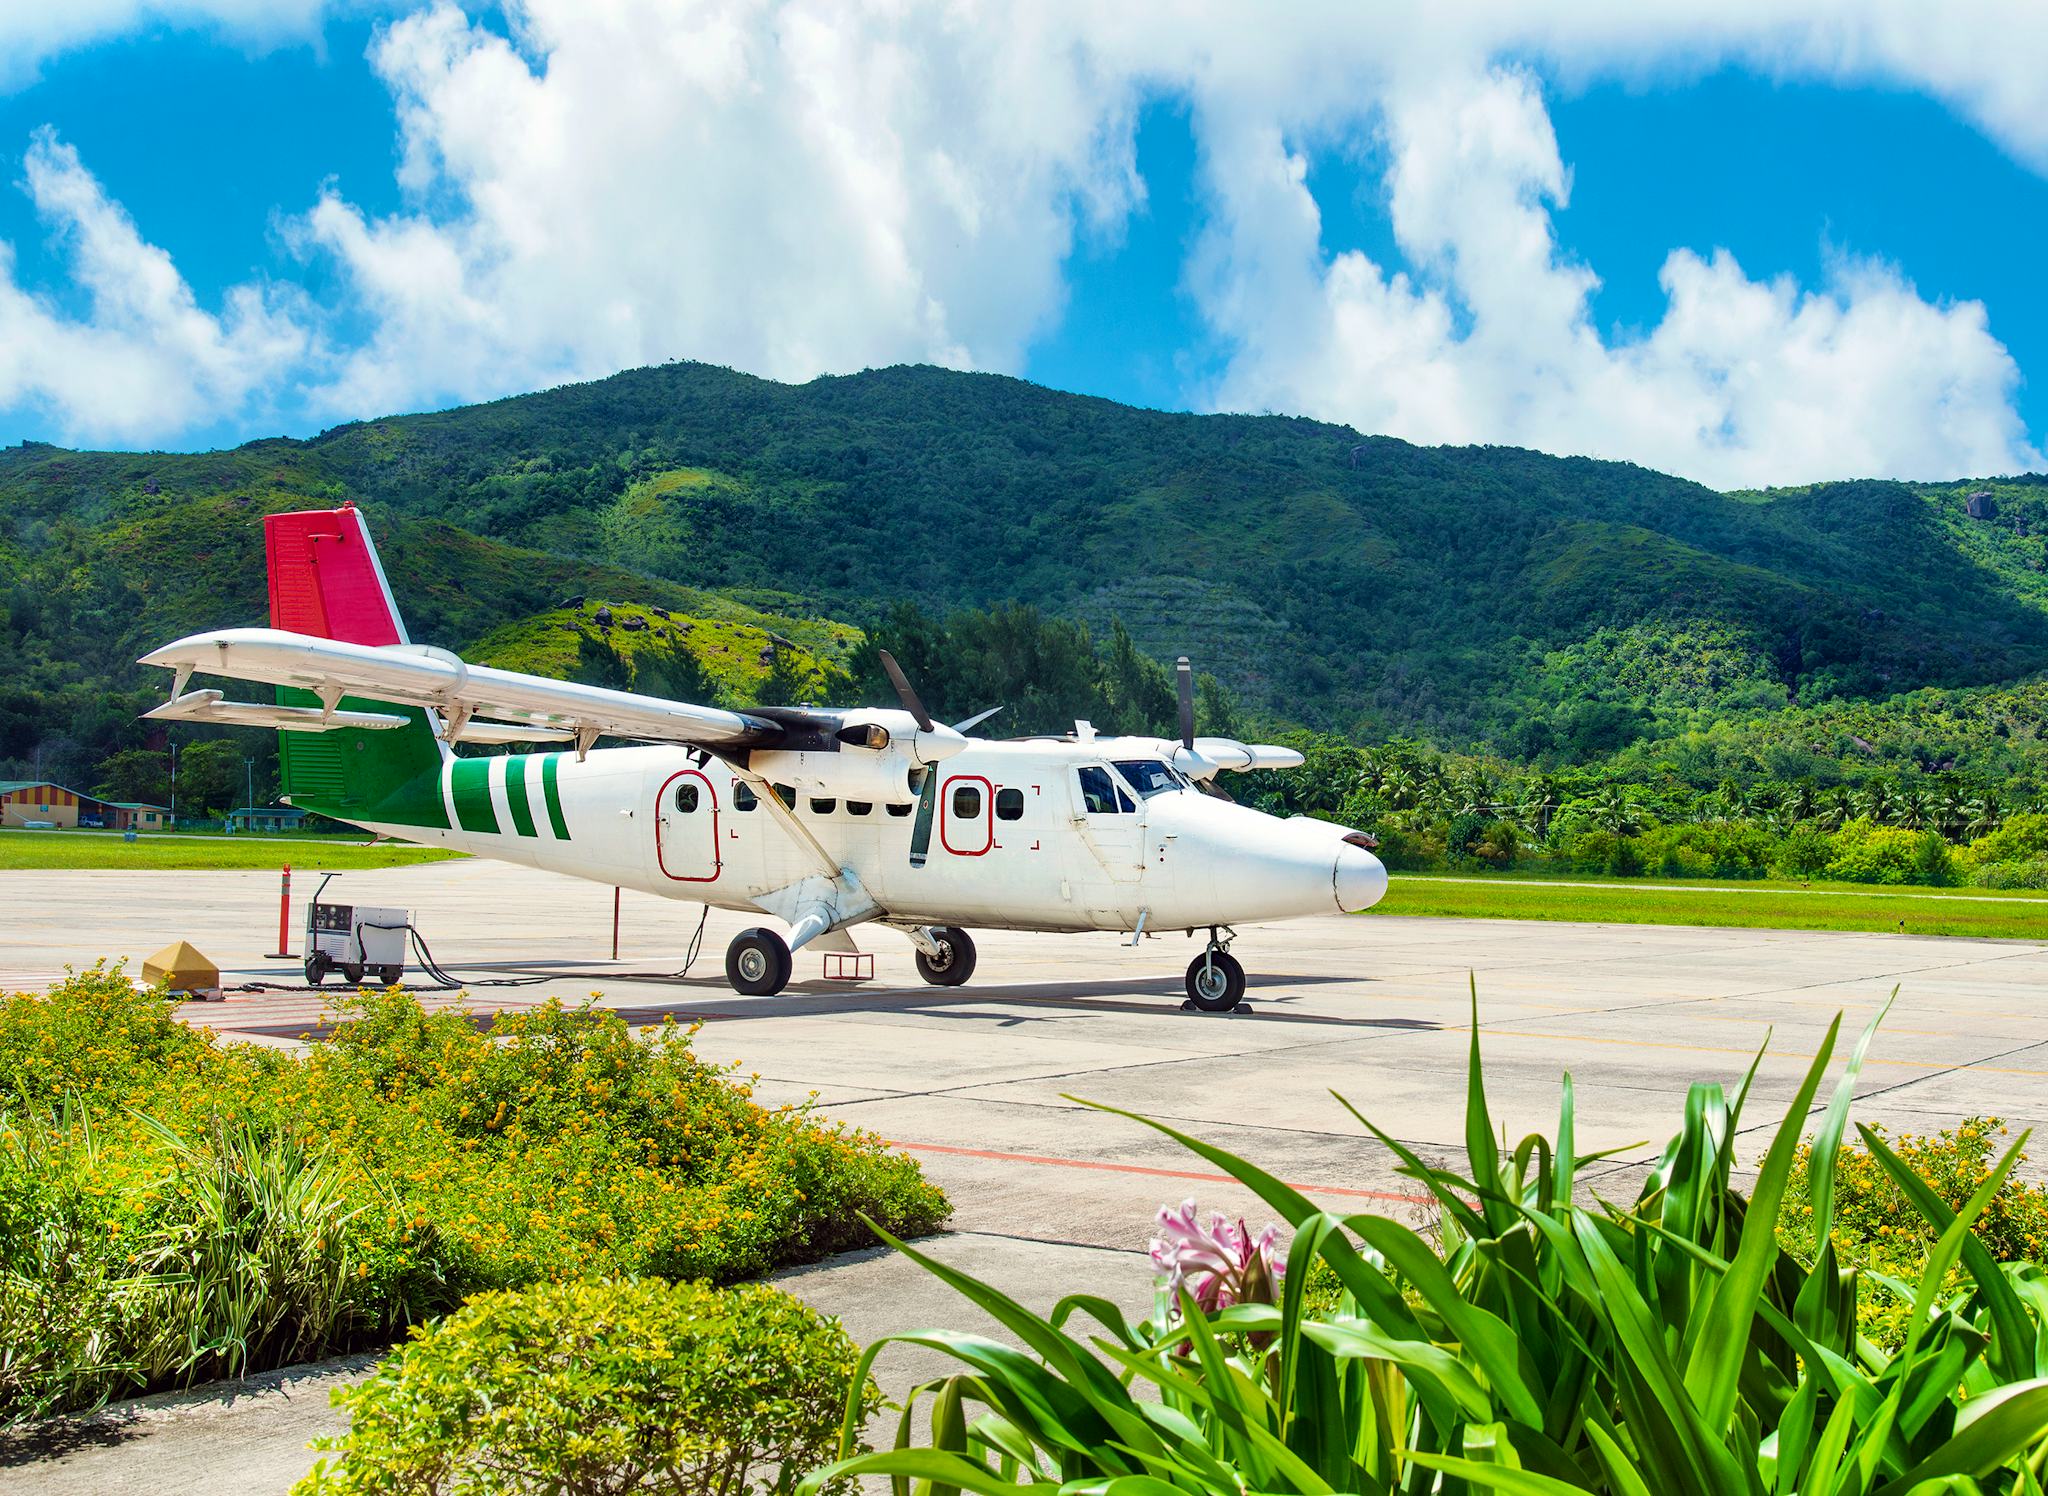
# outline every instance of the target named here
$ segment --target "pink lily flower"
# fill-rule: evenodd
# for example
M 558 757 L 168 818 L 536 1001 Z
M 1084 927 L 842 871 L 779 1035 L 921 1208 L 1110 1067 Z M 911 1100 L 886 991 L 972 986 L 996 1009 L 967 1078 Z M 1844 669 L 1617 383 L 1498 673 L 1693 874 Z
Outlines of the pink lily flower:
M 1206 1227 L 1198 1223 L 1195 1200 L 1187 1199 L 1179 1208 L 1161 1207 L 1158 1218 L 1160 1235 L 1151 1240 L 1150 1254 L 1169 1299 L 1176 1303 L 1183 1286 L 1206 1314 L 1236 1303 L 1273 1302 L 1284 1270 L 1276 1225 L 1267 1225 L 1255 1238 L 1241 1219 L 1233 1223 L 1221 1213 L 1212 1213 Z

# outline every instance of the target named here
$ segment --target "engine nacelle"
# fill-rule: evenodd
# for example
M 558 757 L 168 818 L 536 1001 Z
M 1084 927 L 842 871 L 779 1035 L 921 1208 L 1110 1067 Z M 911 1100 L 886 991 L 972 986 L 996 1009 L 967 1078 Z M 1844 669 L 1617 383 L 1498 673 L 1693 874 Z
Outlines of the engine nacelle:
M 771 783 L 791 786 L 804 794 L 886 804 L 908 804 L 917 798 L 908 781 L 915 761 L 897 744 L 882 750 L 848 749 L 837 752 L 757 750 L 748 756 L 748 769 Z

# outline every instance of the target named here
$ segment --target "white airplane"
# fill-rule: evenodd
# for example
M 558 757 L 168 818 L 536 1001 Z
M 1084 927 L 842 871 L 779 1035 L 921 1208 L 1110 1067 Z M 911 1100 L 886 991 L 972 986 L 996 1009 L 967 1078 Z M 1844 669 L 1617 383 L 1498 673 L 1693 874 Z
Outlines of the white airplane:
M 1208 933 L 1186 976 L 1187 997 L 1200 1010 L 1227 1011 L 1242 999 L 1246 974 L 1228 950 L 1237 922 L 1364 910 L 1382 897 L 1388 881 L 1371 836 L 1312 818 L 1278 818 L 1234 804 L 1211 785 L 1218 774 L 1298 765 L 1294 750 L 1194 735 L 1189 662 L 1179 660 L 1180 740 L 1098 735 L 1083 721 L 1068 735 L 997 742 L 965 735 L 991 712 L 953 728 L 934 722 L 891 657 L 882 656 L 902 709 L 751 708 L 738 712 L 467 664 L 446 650 L 410 643 L 361 512 L 343 507 L 266 518 L 271 626 L 201 632 L 150 652 L 141 662 L 174 671 L 171 698 L 150 719 L 279 728 L 282 789 L 289 804 L 381 834 L 721 908 L 766 914 L 789 929 L 749 928 L 731 942 L 724 965 L 733 988 L 751 996 L 782 991 L 796 950 L 855 951 L 849 928 L 876 921 L 905 933 L 926 982 L 963 984 L 976 966 L 969 929 Z M 187 689 L 194 674 L 274 685 L 276 704 L 228 701 L 219 689 Z M 547 744 L 560 750 L 462 757 L 456 746 Z M 647 745 L 594 749 L 600 737 Z

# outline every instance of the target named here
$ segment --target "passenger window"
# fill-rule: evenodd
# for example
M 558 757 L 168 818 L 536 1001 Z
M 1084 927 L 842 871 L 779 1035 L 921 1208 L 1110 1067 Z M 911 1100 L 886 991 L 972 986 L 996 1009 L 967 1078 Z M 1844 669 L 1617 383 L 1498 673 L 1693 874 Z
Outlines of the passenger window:
M 980 817 L 982 810 L 982 797 L 980 789 L 971 785 L 959 785 L 954 788 L 951 803 L 951 815 L 958 820 L 974 820 Z
M 697 811 L 700 801 L 700 792 L 696 783 L 686 781 L 677 785 L 674 797 L 675 809 L 680 813 L 687 814 Z
M 836 798 L 811 797 L 809 801 L 809 808 L 813 814 L 822 815 L 830 815 L 836 809 L 837 803 Z
M 1118 789 L 1107 769 L 1097 765 L 1081 767 L 1078 774 L 1084 809 L 1088 814 L 1112 814 L 1129 811 L 1134 808 L 1128 796 Z
M 1006 821 L 1015 821 L 1022 818 L 1024 807 L 1024 797 L 1020 789 L 1006 787 L 997 791 L 994 802 L 996 818 Z
M 757 796 L 750 786 L 742 781 L 735 780 L 732 787 L 732 798 L 733 806 L 736 811 L 747 812 L 752 811 L 758 802 Z
M 888 815 L 896 817 L 905 817 L 909 815 L 914 807 L 909 803 L 898 804 L 890 802 L 885 808 Z
M 865 816 L 870 814 L 872 810 L 872 803 L 848 800 L 846 804 L 846 809 L 849 815 L 858 816 Z
M 777 784 L 772 786 L 775 793 L 787 809 L 793 810 L 796 798 L 795 790 L 791 786 Z

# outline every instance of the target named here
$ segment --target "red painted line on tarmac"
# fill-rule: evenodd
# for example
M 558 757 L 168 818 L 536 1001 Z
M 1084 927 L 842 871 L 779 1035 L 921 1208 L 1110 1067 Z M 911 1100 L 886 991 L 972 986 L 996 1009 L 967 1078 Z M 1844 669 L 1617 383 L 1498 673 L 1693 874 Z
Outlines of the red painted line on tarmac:
M 1130 1174 L 1151 1177 L 1234 1184 L 1241 1182 L 1226 1174 L 1161 1168 L 898 1140 L 884 1139 L 888 1146 L 911 1151 L 929 1152 L 994 1161 L 1023 1163 Z M 1289 1187 L 1306 1194 L 1341 1196 L 1404 1204 L 1427 1205 L 1436 1203 L 1432 1197 L 1353 1188 L 1290 1183 Z

